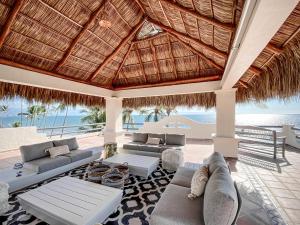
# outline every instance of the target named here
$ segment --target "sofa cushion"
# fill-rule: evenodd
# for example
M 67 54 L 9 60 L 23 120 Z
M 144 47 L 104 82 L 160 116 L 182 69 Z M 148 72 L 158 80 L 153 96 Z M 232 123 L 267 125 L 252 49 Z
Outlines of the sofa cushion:
M 204 165 L 197 170 L 196 170 L 192 178 L 191 185 L 191 193 L 187 196 L 191 199 L 192 199 L 196 198 L 204 194 L 206 184 L 208 180 L 208 167 L 205 165 Z
M 155 138 L 160 138 L 161 139 L 160 144 L 165 144 L 165 134 L 158 134 L 150 133 L 149 132 L 148 137 Z
M 228 170 L 229 170 L 225 160 L 222 154 L 218 152 L 215 152 L 204 162 L 208 164 L 209 169 L 209 173 L 210 175 L 213 174 L 213 173 L 217 168 L 222 167 L 227 169 Z
M 91 157 L 93 153 L 92 151 L 84 150 L 75 150 L 63 156 L 71 157 L 70 158 L 72 163 L 73 162 L 78 161 L 83 159 Z
M 59 140 L 54 140 L 53 143 L 55 147 L 64 145 L 68 145 L 70 151 L 75 150 L 77 150 L 79 147 L 78 143 L 76 138 L 74 137 L 75 138 L 71 138 Z
M 60 155 L 64 155 L 70 152 L 68 145 L 62 145 L 64 146 L 52 147 L 46 150 L 47 151 L 49 152 L 51 158 L 54 158 Z
M 203 207 L 203 196 L 200 197 L 192 201 L 187 198 L 187 196 L 190 192 L 190 189 L 185 187 L 180 186 L 171 184 L 169 184 L 166 189 L 163 193 L 159 201 L 156 205 L 150 218 L 150 225 L 169 225 L 173 224 L 180 225 L 204 225 L 203 214 L 202 215 Z
M 166 144 L 169 145 L 175 145 L 184 146 L 186 141 L 185 139 L 185 135 L 179 134 L 166 134 Z
M 137 142 L 146 143 L 146 142 L 148 138 L 148 134 L 146 133 L 133 133 L 132 140 L 133 142 Z
M 238 198 L 234 183 L 227 168 L 219 167 L 213 173 L 207 182 L 204 197 L 204 208 L 203 210 L 205 225 L 231 225 L 233 222 L 237 213 L 238 207 Z
M 27 169 L 29 167 L 33 170 L 38 173 L 42 173 L 50 170 L 55 169 L 59 167 L 64 166 L 71 163 L 71 161 L 70 157 L 63 156 L 59 156 L 55 158 L 46 157 L 34 160 L 31 161 L 26 163 L 27 165 L 26 164 Z
M 53 145 L 52 141 L 48 141 L 50 142 L 45 142 L 36 144 L 20 146 L 20 150 L 23 162 L 28 162 L 32 160 L 38 159 L 40 158 L 49 156 L 49 152 L 44 151 L 50 148 L 54 146 Z
M 159 145 L 161 141 L 161 139 L 160 138 L 156 138 L 148 137 L 148 139 L 146 143 L 148 145 Z
M 143 151 L 152 152 L 161 153 L 167 148 L 163 145 L 149 145 L 138 142 L 129 142 L 131 143 L 124 144 L 123 147 L 125 149 L 134 150 Z
M 187 168 L 183 167 L 179 167 L 173 178 L 170 183 L 173 184 L 189 188 L 191 187 L 191 184 L 192 178 L 196 170 L 194 169 Z

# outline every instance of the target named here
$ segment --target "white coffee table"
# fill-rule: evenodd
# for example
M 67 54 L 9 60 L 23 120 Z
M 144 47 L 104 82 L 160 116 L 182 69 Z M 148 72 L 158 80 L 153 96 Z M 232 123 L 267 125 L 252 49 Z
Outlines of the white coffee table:
M 122 197 L 122 190 L 105 186 L 66 176 L 57 180 L 27 192 L 18 196 L 19 201 L 22 206 L 27 212 L 52 225 L 93 225 L 97 223 L 101 223 L 111 214 L 115 211 L 120 204 Z
M 103 159 L 103 163 L 111 165 L 117 165 L 122 164 L 126 162 L 128 163 L 129 171 L 129 173 L 147 178 L 158 166 L 159 162 L 159 158 L 146 156 L 137 155 L 131 154 L 120 153 L 104 160 Z

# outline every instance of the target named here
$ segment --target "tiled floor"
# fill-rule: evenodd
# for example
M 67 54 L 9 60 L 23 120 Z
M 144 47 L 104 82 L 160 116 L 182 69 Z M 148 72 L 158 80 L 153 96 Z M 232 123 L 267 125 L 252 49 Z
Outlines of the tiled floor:
M 256 183 L 256 188 L 260 189 L 267 194 L 278 209 L 285 222 L 291 225 L 300 225 L 300 150 L 287 146 L 286 158 L 279 157 L 277 160 L 274 160 L 272 154 L 272 147 L 258 145 L 246 143 L 248 144 L 240 144 L 239 153 L 239 160 L 230 160 L 233 178 L 238 182 L 247 180 L 254 179 Z M 188 140 L 184 152 L 185 162 L 199 163 L 213 152 L 213 146 L 211 141 L 207 140 L 200 141 L 198 140 Z M 2 153 L 0 153 L 0 170 L 7 167 L 11 167 L 16 162 L 20 161 L 19 150 L 15 150 Z M 103 145 L 103 137 L 101 136 L 78 137 L 79 145 L 83 147 L 89 147 Z M 238 225 L 260 224 L 260 222 L 251 223 L 241 215 Z M 117 141 L 120 146 L 130 140 L 130 137 L 122 137 Z M 253 208 L 254 213 L 252 214 L 260 220 L 259 210 Z M 251 204 L 247 206 L 251 208 Z

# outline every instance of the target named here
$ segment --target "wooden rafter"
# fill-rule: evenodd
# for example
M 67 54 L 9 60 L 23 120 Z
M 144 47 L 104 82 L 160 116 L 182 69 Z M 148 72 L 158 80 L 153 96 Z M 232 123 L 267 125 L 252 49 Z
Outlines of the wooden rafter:
M 134 0 L 139 6 L 143 13 L 145 13 L 145 10 L 142 3 L 138 0 Z
M 94 72 L 88 79 L 88 81 L 90 81 L 95 78 L 100 71 L 117 55 L 128 42 L 136 33 L 141 27 L 145 21 L 145 18 L 142 18 L 141 20 L 131 31 L 110 55 L 106 58 L 105 59 L 102 63 Z
M 213 25 L 230 31 L 233 31 L 235 28 L 233 24 L 223 23 L 215 19 L 201 15 L 201 14 L 193 10 L 191 10 L 181 5 L 176 2 L 169 0 L 159 0 L 163 3 L 167 4 L 180 11 L 188 14 L 198 19 L 206 22 Z
M 117 87 L 113 90 L 122 90 L 129 89 L 146 88 L 151 87 L 168 86 L 172 85 L 185 84 L 194 83 L 212 81 L 216 81 L 221 79 L 221 75 L 213 75 L 211 76 L 201 77 L 190 79 L 184 80 L 180 80 L 170 81 L 153 84 L 136 85 L 132 86 L 121 87 Z
M 197 39 L 191 37 L 183 33 L 177 31 L 156 21 L 152 19 L 149 18 L 148 21 L 151 22 L 160 27 L 167 32 L 173 35 L 173 36 L 177 36 L 188 40 L 206 49 L 207 50 L 211 51 L 217 55 L 223 58 L 227 58 L 228 56 L 228 54 L 219 50 L 212 46 L 210 46 Z
M 254 66 L 251 66 L 250 65 L 249 70 L 257 75 L 258 75 L 263 71 L 261 69 Z
M 157 72 L 157 78 L 160 82 L 161 78 L 161 74 L 160 69 L 157 58 L 157 54 L 156 51 L 155 46 L 154 46 L 152 41 L 150 41 L 150 47 L 152 52 L 154 64 L 156 68 Z
M 120 72 L 127 58 L 130 53 L 131 50 L 133 46 L 133 43 L 131 43 L 121 63 L 118 69 L 114 78 L 113 79 L 113 83 L 118 79 L 119 75 Z
M 170 36 L 174 37 L 177 40 L 187 48 L 194 53 L 207 62 L 217 68 L 223 71 L 224 69 L 224 68 L 216 63 L 212 60 L 206 57 L 205 55 L 194 48 L 177 37 L 177 36 L 170 33 Z
M 300 25 L 297 30 L 286 40 L 282 46 L 284 46 L 282 47 L 286 46 L 289 42 L 290 41 L 298 34 L 300 30 Z
M 137 45 L 135 45 L 135 48 L 136 54 L 138 58 L 139 63 L 141 68 L 144 79 L 144 80 L 147 84 L 147 79 L 144 66 L 142 61 L 140 53 Z
M 270 43 L 266 46 L 266 48 L 275 54 L 281 54 L 283 50 L 284 49 L 279 48 L 274 45 Z
M 109 3 L 116 13 L 126 25 L 130 30 L 131 28 L 131 26 L 129 24 L 122 16 L 119 12 L 115 5 L 110 1 L 109 2 Z
M 245 82 L 241 80 L 240 79 L 238 83 L 242 86 L 247 89 L 248 88 L 248 84 Z
M 177 80 L 178 76 L 177 72 L 175 59 L 173 54 L 171 42 L 169 34 L 168 36 L 168 46 L 171 58 L 172 59 L 173 71 L 176 77 Z
M 162 12 L 166 20 L 170 27 L 172 27 L 172 26 L 167 16 L 163 7 L 163 5 L 162 5 L 160 0 L 158 0 L 159 5 L 162 10 Z
M 0 35 L 0 48 L 2 47 L 4 43 L 6 38 L 9 34 L 12 26 L 15 21 L 16 17 L 18 13 L 21 9 L 25 1 L 26 0 L 18 0 L 17 2 L 16 0 L 11 11 L 9 14 L 5 24 L 4 25 L 1 30 L 2 30 L 1 34 Z
M 78 34 L 75 38 L 71 43 L 69 47 L 66 51 L 62 58 L 57 64 L 56 68 L 54 69 L 57 71 L 59 67 L 60 67 L 65 64 L 66 61 L 71 54 L 74 48 L 80 39 L 81 38 L 84 36 L 90 27 L 94 22 L 103 8 L 107 1 L 108 0 L 104 0 L 97 10 L 92 13 L 89 19 L 86 23 L 83 28 Z

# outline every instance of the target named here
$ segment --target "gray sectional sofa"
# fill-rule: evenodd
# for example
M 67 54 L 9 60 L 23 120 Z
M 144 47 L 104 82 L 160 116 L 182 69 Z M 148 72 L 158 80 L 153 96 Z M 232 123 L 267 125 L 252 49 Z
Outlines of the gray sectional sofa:
M 167 187 L 153 211 L 150 218 L 150 225 L 168 225 L 172 224 L 181 225 L 235 225 L 241 206 L 241 199 L 237 188 L 231 177 L 229 170 L 223 156 L 219 153 L 214 153 L 207 161 L 209 168 L 209 179 L 206 185 L 204 195 L 193 200 L 188 199 L 187 195 L 190 193 L 191 181 L 195 171 L 196 170 L 182 167 L 178 169 L 171 182 Z
M 78 145 L 76 138 L 70 138 L 68 139 L 58 140 L 23 146 L 20 147 L 21 156 L 24 164 L 23 175 L 17 179 L 13 179 L 8 182 L 10 187 L 8 192 L 12 192 L 33 184 L 47 179 L 93 161 L 100 158 L 102 150 L 102 147 L 95 147 L 82 149 Z M 60 146 L 63 145 L 69 145 L 70 153 L 60 156 L 51 159 L 49 153 L 44 151 L 47 149 L 54 146 Z
M 123 145 L 123 147 L 122 152 L 136 154 L 153 156 L 160 157 L 162 152 L 167 149 L 172 148 L 181 149 L 185 146 L 186 142 L 185 135 L 177 134 L 164 134 L 144 133 L 133 133 L 132 136 L 132 141 Z M 154 145 L 146 144 L 148 137 L 156 138 L 160 138 L 161 140 L 159 145 Z

